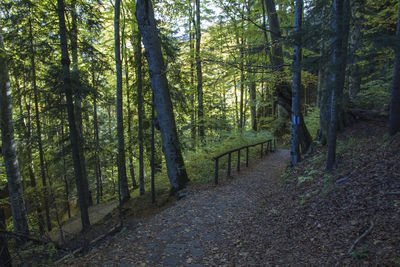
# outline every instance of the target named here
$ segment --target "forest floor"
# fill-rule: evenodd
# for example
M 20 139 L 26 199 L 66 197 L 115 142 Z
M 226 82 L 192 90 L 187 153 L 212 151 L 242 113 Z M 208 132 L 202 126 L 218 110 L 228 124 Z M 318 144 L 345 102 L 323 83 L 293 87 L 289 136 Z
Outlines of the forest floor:
M 338 157 L 337 168 L 332 172 L 325 172 L 326 147 L 318 147 L 314 153 L 295 168 L 288 168 L 289 154 L 288 150 L 279 150 L 225 181 L 217 187 L 201 187 L 194 185 L 185 190 L 186 197 L 174 203 L 157 214 L 141 221 L 128 221 L 122 231 L 102 241 L 82 257 L 64 260 L 61 265 L 67 266 L 180 266 L 315 265 L 319 266 L 336 265 L 379 265 L 400 266 L 400 134 L 392 138 L 385 136 L 387 127 L 381 124 L 361 122 L 348 129 L 340 135 L 338 142 Z

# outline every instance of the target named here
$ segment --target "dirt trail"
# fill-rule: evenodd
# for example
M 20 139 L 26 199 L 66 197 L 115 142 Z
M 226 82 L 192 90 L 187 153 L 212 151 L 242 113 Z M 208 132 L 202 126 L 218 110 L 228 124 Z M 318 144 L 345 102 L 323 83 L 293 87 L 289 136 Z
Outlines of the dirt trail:
M 253 249 L 257 241 L 257 234 L 249 231 L 266 202 L 280 187 L 280 175 L 289 162 L 289 152 L 285 150 L 279 150 L 274 153 L 269 154 L 264 160 L 244 170 L 229 183 L 207 190 L 196 191 L 189 189 L 187 197 L 177 202 L 173 206 L 157 215 L 145 224 L 140 225 L 134 230 L 123 231 L 111 240 L 99 246 L 83 257 L 65 262 L 66 266 L 75 265 L 114 266 L 214 266 L 243 264 L 248 265 L 259 264 L 261 250 Z M 254 245 L 250 244 L 253 239 Z

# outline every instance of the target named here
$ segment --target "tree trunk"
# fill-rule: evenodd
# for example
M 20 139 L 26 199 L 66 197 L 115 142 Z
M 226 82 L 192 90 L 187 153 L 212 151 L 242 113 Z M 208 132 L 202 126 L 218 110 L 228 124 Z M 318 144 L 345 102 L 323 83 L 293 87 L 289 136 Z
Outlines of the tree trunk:
M 360 59 L 356 52 L 357 52 L 358 46 L 360 45 L 361 35 L 361 29 L 360 31 L 361 26 L 358 22 L 357 20 L 353 20 L 354 24 L 351 28 L 350 33 L 350 47 L 351 55 L 350 53 L 351 62 L 349 80 L 349 95 L 351 99 L 354 99 L 357 95 L 360 90 L 362 77 L 361 74 L 361 68 L 359 64 L 358 63 Z
M 345 117 L 344 106 L 348 101 L 348 95 L 343 94 L 345 86 L 345 81 L 346 75 L 348 51 L 349 37 L 350 23 L 351 11 L 350 0 L 343 0 L 343 9 L 342 20 L 340 29 L 341 41 L 340 62 L 339 60 L 341 66 L 340 71 L 339 82 L 337 94 L 337 124 L 338 130 L 343 130 L 345 126 Z
M 200 137 L 204 137 L 205 133 L 204 124 L 204 113 L 203 94 L 203 90 L 202 85 L 203 87 L 202 76 L 202 68 L 200 52 L 201 39 L 201 35 L 200 6 L 200 0 L 195 0 L 196 8 L 196 21 L 195 25 L 196 35 L 196 58 L 197 80 L 197 85 L 198 107 L 198 115 L 199 131 L 199 135 Z
M 15 232 L 24 233 L 28 233 L 29 231 L 27 220 L 27 216 L 21 183 L 21 178 L 17 156 L 14 137 L 11 91 L 10 83 L 7 65 L 7 57 L 4 49 L 3 38 L 0 31 L 0 124 L 2 140 L 2 152 L 5 166 L 9 192 L 10 197 L 10 201 L 13 219 L 13 223 Z
M 150 0 L 138 0 L 137 3 L 136 15 L 140 31 L 143 37 L 143 42 L 147 52 L 147 57 L 151 81 L 151 85 L 154 95 L 154 101 L 158 114 L 158 121 L 160 126 L 163 150 L 165 156 L 167 167 L 167 171 L 170 182 L 171 189 L 171 193 L 175 193 L 186 186 L 188 179 L 182 155 L 176 127 L 172 104 L 170 96 L 164 61 L 161 49 L 161 45 L 156 26 L 152 4 Z
M 282 45 L 280 41 L 281 37 L 280 23 L 279 22 L 276 10 L 275 0 L 265 0 L 265 5 L 267 10 L 269 26 L 270 30 L 271 39 L 272 55 L 271 53 L 272 58 L 271 62 L 274 68 L 281 69 L 282 69 L 283 62 L 283 58 Z
M 143 91 L 142 68 L 142 56 L 141 35 L 138 31 L 138 36 L 136 45 L 135 56 L 136 68 L 137 90 L 138 126 L 138 132 L 139 154 L 139 185 L 140 195 L 143 195 L 145 193 L 144 180 L 144 146 L 143 123 L 144 110 L 143 101 Z
M 390 115 L 390 126 L 389 131 L 390 135 L 396 134 L 400 129 L 400 47 L 398 44 L 395 48 L 395 63 L 393 79 L 392 88 L 391 100 Z M 398 17 L 398 21 L 396 33 L 396 37 L 400 37 L 400 7 L 399 5 Z
M 241 43 L 237 43 L 240 47 L 240 93 L 239 116 L 239 129 L 242 130 L 244 126 L 245 121 L 244 118 L 244 84 L 245 80 L 244 71 L 244 54 L 243 39 L 241 39 Z
M 72 84 L 75 88 L 74 87 L 75 113 L 75 118 L 79 136 L 78 135 L 80 145 L 79 149 L 80 149 L 81 168 L 83 173 L 84 181 L 83 181 L 85 189 L 83 189 L 87 191 L 88 205 L 91 206 L 93 202 L 91 196 L 90 189 L 87 176 L 86 165 L 86 161 L 84 153 L 85 142 L 84 137 L 83 125 L 82 114 L 82 85 L 80 81 L 80 76 L 78 62 L 78 34 L 77 19 L 78 17 L 76 9 L 76 0 L 72 0 L 71 5 L 71 20 L 72 18 L 71 27 L 71 39 L 72 69 L 72 73 L 71 77 L 74 82 Z
M 252 79 L 250 82 L 249 88 L 250 102 L 251 120 L 251 126 L 254 131 L 257 131 L 257 126 L 256 113 L 257 109 L 256 102 L 256 84 L 254 80 L 254 77 L 252 77 Z
M 336 162 L 336 141 L 337 133 L 338 111 L 338 97 L 340 96 L 340 92 L 343 88 L 341 82 L 342 64 L 343 46 L 342 41 L 343 13 L 343 0 L 334 0 L 332 5 L 333 7 L 333 13 L 332 26 L 333 36 L 331 37 L 330 44 L 332 52 L 331 65 L 329 76 L 329 87 L 332 93 L 331 92 L 332 97 L 330 109 L 331 116 L 329 130 L 328 142 L 328 146 L 327 169 L 332 170 Z
M 115 0 L 114 13 L 114 27 L 115 49 L 115 54 L 117 82 L 117 91 L 116 95 L 117 99 L 116 103 L 117 119 L 117 127 L 118 149 L 118 156 L 117 160 L 118 170 L 118 177 L 121 193 L 121 201 L 124 202 L 130 198 L 130 196 L 126 172 L 125 144 L 124 138 L 123 115 L 123 104 L 122 81 L 122 65 L 120 51 L 120 10 L 121 0 Z
M 266 23 L 266 17 L 265 6 L 265 2 L 266 1 L 262 0 L 261 1 L 263 16 L 263 30 L 265 45 L 265 49 L 266 55 L 270 60 L 272 63 L 272 57 L 269 44 L 269 40 L 267 32 Z
M 237 127 L 237 129 L 240 129 L 240 120 L 238 106 L 238 101 L 237 90 L 237 86 L 235 78 L 234 79 L 233 81 L 234 85 L 234 91 L 235 103 L 234 101 L 235 109 L 235 116 L 236 120 L 235 120 Z
M 70 132 L 70 138 L 72 150 L 72 156 L 74 165 L 74 169 L 80 209 L 81 214 L 82 230 L 86 231 L 90 226 L 88 210 L 88 191 L 85 182 L 86 178 L 82 169 L 80 152 L 79 133 L 76 125 L 73 98 L 72 87 L 70 73 L 70 63 L 67 40 L 67 33 L 64 14 L 64 0 L 57 0 L 58 8 L 59 28 L 61 52 L 62 59 L 61 60 L 63 73 L 64 89 L 66 96 L 68 117 Z
M 153 205 L 156 201 L 155 190 L 155 115 L 154 98 L 154 94 L 152 94 L 152 104 L 151 109 L 152 113 L 151 118 L 151 163 L 151 187 L 152 201 Z
M 137 189 L 138 187 L 136 180 L 133 161 L 133 143 L 132 122 L 132 118 L 131 99 L 130 92 L 131 90 L 129 84 L 129 76 L 128 72 L 129 68 L 128 64 L 129 62 L 127 55 L 126 42 L 125 45 L 125 72 L 127 101 L 128 125 L 127 124 L 128 130 L 128 147 L 129 167 L 129 171 L 132 183 L 133 190 Z
M 64 130 L 64 115 L 62 110 L 60 115 L 61 119 L 61 141 L 60 139 L 62 153 L 63 165 L 63 178 L 65 189 L 65 200 L 67 209 L 68 217 L 69 218 L 71 218 L 71 213 L 69 199 L 70 199 L 69 194 L 69 185 L 67 177 L 67 175 L 66 156 L 64 142 L 65 137 Z M 60 97 L 60 103 L 62 103 L 62 97 Z
M 190 128 L 191 130 L 192 148 L 196 148 L 196 105 L 195 100 L 196 90 L 194 84 L 194 67 L 195 59 L 194 40 L 194 36 L 195 36 L 193 32 L 192 25 L 194 28 L 196 24 L 195 22 L 193 13 L 192 0 L 189 0 L 189 19 L 188 23 L 189 27 L 189 37 L 190 51 L 189 49 L 190 58 L 189 56 L 190 62 L 190 86 L 191 106 L 192 106 L 191 113 L 191 124 Z
M 302 38 L 301 34 L 302 28 L 303 2 L 303 0 L 296 0 L 295 15 L 295 28 L 294 32 L 295 36 L 294 57 L 293 62 L 293 76 L 292 99 L 292 126 L 291 149 L 291 163 L 294 167 L 301 159 L 300 151 L 299 146 L 299 135 L 300 101 L 301 79 L 301 72 L 302 50 Z
M 97 90 L 97 86 L 95 76 L 94 69 L 94 67 L 92 71 L 92 75 L 93 97 L 93 111 L 94 143 L 95 147 L 94 152 L 95 173 L 96 177 L 96 203 L 99 204 L 102 199 L 103 192 L 102 179 L 101 162 L 99 153 L 100 149 L 99 130 L 98 120 L 97 101 L 98 94 Z

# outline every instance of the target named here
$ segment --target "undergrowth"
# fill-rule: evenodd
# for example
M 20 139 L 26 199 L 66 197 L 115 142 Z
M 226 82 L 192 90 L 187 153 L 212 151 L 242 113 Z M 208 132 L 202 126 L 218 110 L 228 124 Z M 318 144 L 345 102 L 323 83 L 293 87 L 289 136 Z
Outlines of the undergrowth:
M 264 131 L 257 133 L 253 131 L 242 131 L 244 132 L 228 133 L 221 133 L 219 137 L 215 138 L 215 137 L 204 140 L 205 145 L 193 151 L 187 151 L 184 155 L 186 169 L 190 180 L 194 182 L 211 182 L 214 176 L 215 162 L 211 160 L 215 156 L 229 150 L 267 140 L 272 138 L 272 135 L 268 132 Z M 219 169 L 221 174 L 226 172 L 228 156 L 225 156 L 219 160 Z M 250 160 L 260 155 L 260 146 L 249 148 L 249 156 Z M 234 169 L 237 163 L 237 152 L 232 154 L 232 169 Z M 246 157 L 245 150 L 241 150 L 241 163 L 245 163 Z M 266 144 L 264 144 L 264 151 L 266 148 Z

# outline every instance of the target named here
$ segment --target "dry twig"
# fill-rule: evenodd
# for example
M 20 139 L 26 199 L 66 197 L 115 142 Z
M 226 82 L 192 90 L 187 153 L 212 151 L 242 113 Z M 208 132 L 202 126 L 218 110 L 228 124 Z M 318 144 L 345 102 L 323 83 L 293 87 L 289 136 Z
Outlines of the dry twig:
M 354 250 L 355 246 L 371 232 L 374 226 L 374 222 L 373 219 L 371 219 L 370 224 L 370 226 L 362 235 L 357 238 L 348 251 L 347 254 L 350 255 L 350 253 Z

